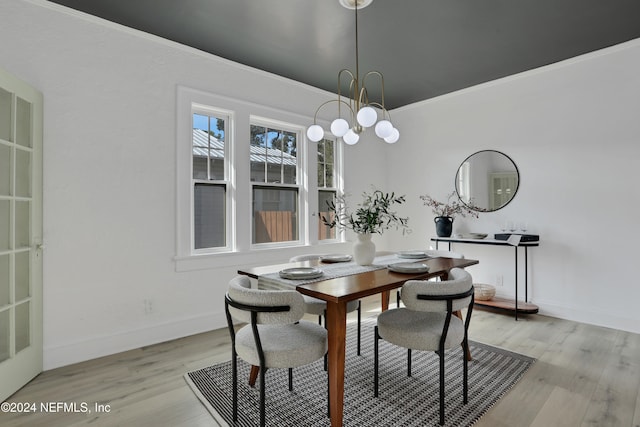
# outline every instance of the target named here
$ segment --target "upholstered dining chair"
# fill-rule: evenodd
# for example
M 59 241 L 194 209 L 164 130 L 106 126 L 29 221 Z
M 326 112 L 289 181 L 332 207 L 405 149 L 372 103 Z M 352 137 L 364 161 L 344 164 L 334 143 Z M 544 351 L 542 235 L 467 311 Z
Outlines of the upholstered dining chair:
M 325 317 L 326 322 L 326 302 L 322 300 L 309 296 L 303 295 L 306 308 L 305 310 L 307 314 L 317 315 L 319 324 L 323 323 L 321 318 Z M 355 301 L 348 301 L 346 311 L 349 313 L 357 310 L 357 355 L 360 355 L 361 351 L 361 300 Z M 311 260 L 311 261 L 320 259 L 322 255 L 320 254 L 306 254 L 295 256 L 290 258 L 289 262 L 299 262 Z
M 438 250 L 431 249 L 427 250 L 424 250 L 425 254 L 430 257 L 444 257 L 460 259 L 464 259 L 464 255 L 460 253 L 452 251 L 446 250 Z M 401 296 L 400 289 L 396 293 L 397 308 L 401 307 L 400 306 Z
M 259 366 L 260 382 L 260 425 L 265 426 L 265 373 L 268 368 L 288 368 L 289 391 L 293 390 L 293 368 L 311 363 L 321 358 L 326 354 L 328 346 L 326 329 L 312 322 L 301 320 L 305 312 L 305 305 L 301 294 L 293 290 L 266 290 L 252 289 L 250 279 L 245 276 L 238 276 L 230 281 L 225 300 L 225 311 L 232 344 L 232 366 L 233 420 L 238 421 L 238 387 L 237 356 L 254 366 Z M 233 323 L 233 319 L 247 323 L 236 332 Z
M 379 397 L 379 339 L 408 349 L 407 368 L 408 376 L 411 376 L 411 350 L 435 351 L 439 358 L 439 419 L 440 425 L 444 424 L 445 380 L 445 350 L 461 345 L 463 349 L 463 403 L 468 404 L 468 362 L 465 356 L 468 352 L 468 329 L 474 302 L 474 294 L 471 275 L 463 269 L 455 268 L 450 271 L 448 280 L 438 282 L 432 281 L 410 280 L 403 285 L 401 292 L 405 307 L 388 310 L 378 315 L 377 324 L 374 329 L 374 396 Z M 452 313 L 467 308 L 466 320 L 461 320 Z

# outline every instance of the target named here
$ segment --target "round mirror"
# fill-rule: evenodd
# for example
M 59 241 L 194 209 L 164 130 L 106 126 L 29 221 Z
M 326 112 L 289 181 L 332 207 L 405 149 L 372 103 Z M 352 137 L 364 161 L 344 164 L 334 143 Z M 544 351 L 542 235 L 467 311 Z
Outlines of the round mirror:
M 482 212 L 491 212 L 503 208 L 514 198 L 519 186 L 519 171 L 512 159 L 503 153 L 493 150 L 484 150 L 472 154 L 463 161 L 457 172 L 455 186 L 458 197 L 465 205 L 474 210 Z

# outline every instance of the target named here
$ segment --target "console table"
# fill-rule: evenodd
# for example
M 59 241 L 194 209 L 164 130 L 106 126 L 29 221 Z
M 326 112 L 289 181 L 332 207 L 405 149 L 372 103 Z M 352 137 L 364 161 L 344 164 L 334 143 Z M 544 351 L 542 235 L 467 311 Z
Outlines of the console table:
M 529 247 L 539 246 L 539 241 L 529 242 L 519 242 L 515 245 L 505 240 L 498 240 L 490 238 L 479 239 L 469 238 L 443 237 L 437 237 L 430 240 L 436 242 L 436 250 L 440 242 L 447 243 L 450 251 L 452 243 L 490 245 L 512 247 L 514 248 L 515 256 L 515 296 L 513 301 L 505 298 L 495 297 L 491 300 L 483 301 L 475 301 L 475 305 L 485 306 L 503 309 L 515 312 L 515 320 L 518 320 L 518 313 L 538 313 L 539 309 L 537 305 L 528 302 L 528 251 Z M 518 248 L 524 248 L 525 262 L 525 275 L 524 279 L 525 287 L 525 302 L 518 301 Z

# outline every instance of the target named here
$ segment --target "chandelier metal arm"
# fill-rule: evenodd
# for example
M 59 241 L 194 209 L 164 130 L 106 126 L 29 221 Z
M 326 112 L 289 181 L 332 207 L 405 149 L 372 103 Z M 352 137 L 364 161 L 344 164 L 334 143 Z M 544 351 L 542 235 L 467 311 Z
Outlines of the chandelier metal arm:
M 339 99 L 332 99 L 327 101 L 326 101 L 319 106 L 316 111 L 314 115 L 314 125 L 317 124 L 317 116 L 320 110 L 326 105 L 330 103 L 337 102 L 340 104 L 345 104 L 346 106 L 350 111 L 352 116 L 356 115 L 350 104 L 343 100 Z
M 381 101 L 379 105 L 381 104 L 382 108 L 386 110 L 385 106 L 384 93 L 385 86 L 384 85 L 384 78 L 381 72 L 373 70 L 368 72 L 363 76 L 362 81 L 362 85 L 363 91 L 366 87 L 366 80 L 368 76 L 372 75 L 376 75 L 380 78 L 381 92 Z
M 376 135 L 388 143 L 395 143 L 399 137 L 399 133 L 390 121 L 390 115 L 385 106 L 384 83 L 384 78 L 381 72 L 373 70 L 365 73 L 360 81 L 359 64 L 358 6 L 360 0 L 354 0 L 355 34 L 355 73 L 346 68 L 339 71 L 338 76 L 337 99 L 330 100 L 323 103 L 317 108 L 314 117 L 314 124 L 306 131 L 310 140 L 316 142 L 320 140 L 324 132 L 321 126 L 317 125 L 317 116 L 321 108 L 330 103 L 338 101 L 338 118 L 331 123 L 331 131 L 334 136 L 343 138 L 344 143 L 352 145 L 358 142 L 359 136 L 365 129 L 374 126 Z M 366 84 L 366 79 L 373 75 L 380 77 L 380 102 L 370 102 Z M 343 99 L 342 82 L 344 74 L 350 79 L 349 86 L 348 102 Z M 348 108 L 351 114 L 351 124 L 342 118 L 341 109 L 343 103 Z M 382 112 L 382 120 L 378 121 L 378 114 L 373 107 L 379 108 Z M 349 0 L 341 0 L 342 5 Z M 370 2 L 365 2 L 364 6 L 368 6 Z

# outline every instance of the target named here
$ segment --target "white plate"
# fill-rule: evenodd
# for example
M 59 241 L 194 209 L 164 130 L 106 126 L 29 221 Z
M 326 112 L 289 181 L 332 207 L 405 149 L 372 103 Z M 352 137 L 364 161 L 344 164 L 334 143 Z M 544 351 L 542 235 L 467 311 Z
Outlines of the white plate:
M 402 251 L 397 253 L 397 256 L 401 258 L 412 259 L 422 259 L 429 258 L 425 251 L 414 250 L 412 251 Z
M 327 263 L 333 263 L 348 262 L 352 260 L 352 256 L 347 254 L 327 254 L 329 255 L 324 255 L 320 257 L 320 261 Z
M 412 262 L 414 263 L 406 262 L 398 263 L 390 264 L 386 267 L 391 271 L 401 273 L 421 273 L 429 271 L 429 266 L 423 263 Z
M 323 275 L 322 270 L 312 267 L 296 267 L 282 270 L 279 273 L 280 277 L 288 279 L 300 280 L 303 279 L 311 279 L 319 277 Z

